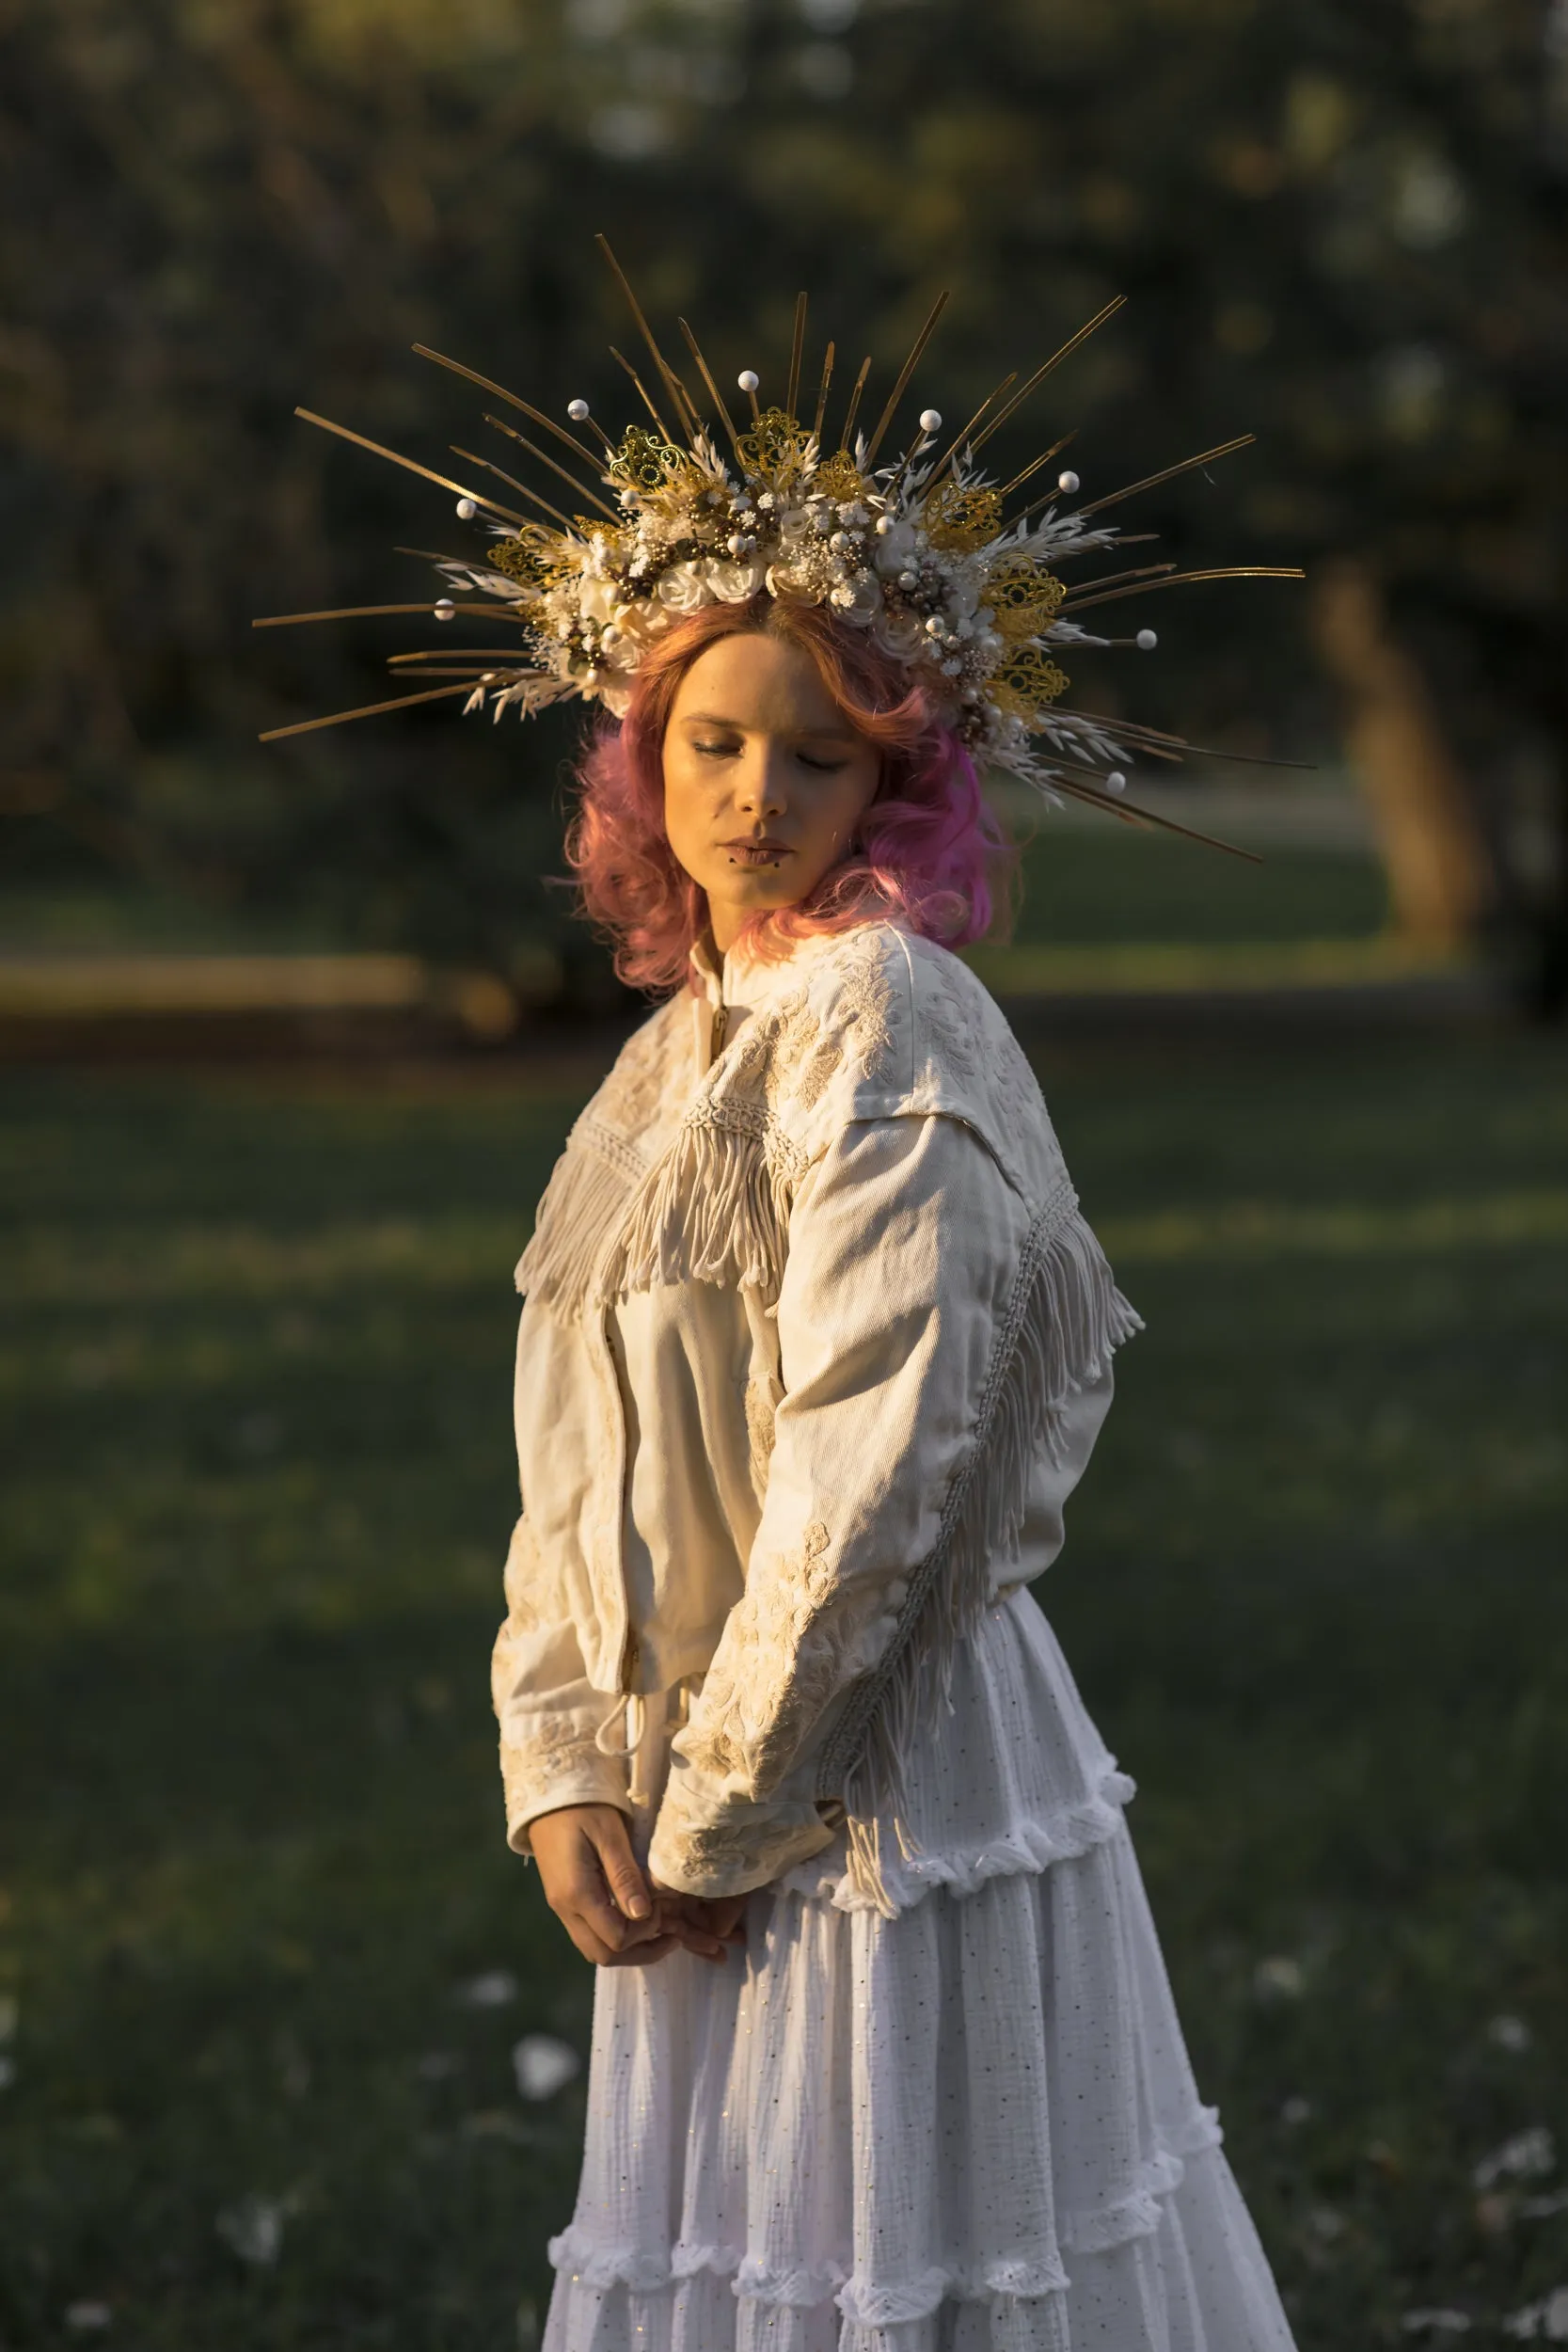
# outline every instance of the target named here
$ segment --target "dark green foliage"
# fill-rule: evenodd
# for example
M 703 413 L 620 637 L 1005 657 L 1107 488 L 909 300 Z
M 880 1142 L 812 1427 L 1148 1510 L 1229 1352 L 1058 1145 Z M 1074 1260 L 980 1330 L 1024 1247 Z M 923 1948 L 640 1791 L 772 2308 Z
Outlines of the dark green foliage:
M 15 865 L 38 876 L 127 866 L 224 902 L 304 908 L 342 931 L 504 967 L 517 941 L 556 928 L 554 784 L 575 725 L 466 727 L 445 706 L 261 751 L 259 727 L 376 699 L 386 653 L 433 632 L 377 621 L 255 639 L 252 614 L 425 594 L 429 566 L 389 549 L 460 542 L 447 498 L 293 421 L 295 400 L 442 467 L 448 442 L 484 446 L 481 396 L 406 356 L 418 337 L 561 411 L 578 391 L 617 421 L 634 398 L 604 347 L 634 337 L 590 239 L 609 230 L 663 328 L 680 310 L 699 323 L 721 382 L 751 363 L 778 389 L 795 287 L 813 289 L 808 375 L 827 334 L 840 340 L 832 424 L 863 348 L 884 389 L 939 285 L 954 299 L 917 389 L 959 419 L 1011 368 L 1031 368 L 1116 291 L 1131 304 L 991 446 L 1003 476 L 1069 426 L 1086 486 L 1102 491 L 1251 426 L 1263 445 L 1125 511 L 1184 562 L 1368 557 L 1388 579 L 1398 629 L 1420 654 L 1486 807 L 1497 860 L 1524 897 L 1558 888 L 1531 842 L 1561 826 L 1565 318 L 1561 267 L 1568 112 L 1560 11 L 1539 0 L 585 0 L 414 8 L 403 0 L 13 0 L 0 15 L 0 290 L 10 324 L 0 345 L 0 674 L 11 739 L 5 787 Z M 1071 664 L 1077 696 L 1248 751 L 1333 743 L 1298 590 L 1217 585 L 1113 611 L 1160 622 L 1164 644 L 1150 660 L 1085 652 Z
M 8 1231 L 0 1657 L 0 1991 L 19 1996 L 14 2082 L 0 2094 L 0 2342 L 11 2352 L 61 2343 L 70 2304 L 103 2299 L 136 2352 L 293 2352 L 330 2344 L 434 2352 L 527 2345 L 546 2283 L 543 2241 L 570 2207 L 581 2087 L 536 2107 L 516 2099 L 507 2052 L 527 2029 L 584 2044 L 592 1985 L 501 1838 L 484 1671 L 510 1516 L 511 1261 L 582 1081 L 547 1091 L 505 1069 L 484 1078 L 13 1081 L 0 1141 Z M 1559 1391 L 1568 1270 L 1567 1113 L 1561 1051 L 1489 1040 L 1280 1041 L 1048 1044 L 1040 1067 L 1082 1193 L 1150 1328 L 1121 1359 L 1119 1401 L 1044 1597 L 1107 1737 L 1144 1787 L 1132 1817 L 1196 2060 L 1297 2316 L 1304 2352 L 1395 2342 L 1402 2311 L 1443 2302 L 1495 2319 L 1564 2278 L 1564 2217 L 1525 2213 L 1557 2175 L 1474 2190 L 1474 2164 L 1533 2124 L 1565 2137 L 1568 1613 L 1560 1564 L 1568 1470 Z M 255 2195 L 282 2205 L 277 2262 L 247 2265 L 214 2227 Z M 520 1980 L 508 2006 L 473 2008 L 459 1988 L 498 1968 Z M 1497 2040 L 1497 2016 L 1524 2021 L 1528 2050 Z

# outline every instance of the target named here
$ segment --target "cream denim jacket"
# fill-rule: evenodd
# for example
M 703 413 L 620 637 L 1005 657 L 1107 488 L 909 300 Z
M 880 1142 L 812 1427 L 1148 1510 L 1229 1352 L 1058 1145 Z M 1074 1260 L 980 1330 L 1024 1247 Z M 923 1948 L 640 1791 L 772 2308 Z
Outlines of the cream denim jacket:
M 1033 1073 L 996 1006 L 964 964 L 944 949 L 881 921 L 799 944 L 784 961 L 693 959 L 693 986 L 641 1025 L 573 1129 L 521 1262 L 515 1415 L 523 1504 L 505 1571 L 509 1612 L 495 1646 L 494 1684 L 511 1843 L 527 1852 L 529 1821 L 563 1804 L 606 1801 L 651 1822 L 650 1866 L 664 1883 L 702 1896 L 743 1892 L 826 1848 L 847 1822 L 851 1870 L 876 1894 L 879 1836 L 896 1821 L 903 1757 L 932 1721 L 955 1651 L 999 1589 L 1040 1573 L 1061 1548 L 1063 1502 L 1083 1470 L 1111 1396 L 1111 1350 L 1138 1326 L 1083 1219 Z

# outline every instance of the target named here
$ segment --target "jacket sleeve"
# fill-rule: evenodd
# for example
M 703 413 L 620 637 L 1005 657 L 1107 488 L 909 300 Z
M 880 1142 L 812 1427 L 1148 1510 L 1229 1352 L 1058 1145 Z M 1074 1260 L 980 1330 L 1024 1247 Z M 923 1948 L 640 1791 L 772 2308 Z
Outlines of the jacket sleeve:
M 811 1755 L 854 1684 L 875 1667 L 892 1639 L 911 1570 L 933 1549 L 948 1489 L 969 1449 L 998 1330 L 1017 1271 L 1027 1212 L 985 1146 L 959 1120 L 933 1114 L 850 1124 L 800 1179 L 789 1222 L 789 1250 L 776 1310 L 782 1387 L 763 1513 L 748 1564 L 745 1593 L 729 1616 L 689 1722 L 673 1743 L 671 1773 L 652 1839 L 651 1866 L 664 1883 L 705 1896 L 746 1891 L 830 1842 L 834 1810 L 816 1798 Z
M 509 1844 L 519 1853 L 530 1853 L 529 1825 L 538 1815 L 570 1804 L 603 1803 L 630 1813 L 625 1756 L 602 1753 L 595 1741 L 608 1700 L 587 1681 L 575 1626 L 556 1610 L 540 1608 L 539 1563 L 531 1523 L 525 1515 L 515 1524 L 506 1565 L 507 1615 L 497 1637 L 492 1656 L 492 1692 L 499 1728 L 499 1748 Z

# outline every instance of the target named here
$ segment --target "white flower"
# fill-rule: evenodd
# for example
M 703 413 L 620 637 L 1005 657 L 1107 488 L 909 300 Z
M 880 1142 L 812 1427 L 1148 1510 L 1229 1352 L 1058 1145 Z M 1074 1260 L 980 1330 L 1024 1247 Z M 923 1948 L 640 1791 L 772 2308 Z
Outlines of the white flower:
M 1409 2311 L 1402 2315 L 1401 2328 L 1407 2334 L 1459 2334 L 1468 2332 L 1472 2325 L 1470 2317 L 1462 2311 L 1444 2308 L 1429 2308 Z
M 894 520 L 890 529 L 877 536 L 874 552 L 874 559 L 879 569 L 886 577 L 895 577 L 910 566 L 915 550 L 913 527 L 908 518 Z
M 1490 2153 L 1475 2166 L 1472 2176 L 1474 2185 L 1481 2190 L 1488 2189 L 1503 2177 L 1536 2178 L 1550 2172 L 1555 2162 L 1555 2146 L 1551 2133 L 1545 2126 L 1538 2125 L 1523 2131 Z
M 518 2091 L 523 2098 L 535 2101 L 549 2099 L 580 2071 L 579 2056 L 569 2044 L 553 2036 L 531 2033 L 520 2039 L 512 2051 L 512 2060 Z
M 659 577 L 655 589 L 656 597 L 672 612 L 684 616 L 697 612 L 716 600 L 706 575 L 709 567 L 705 560 L 698 559 L 669 567 Z
M 730 562 L 713 561 L 708 567 L 708 577 L 714 593 L 721 601 L 734 603 L 744 601 L 763 589 L 767 576 L 767 568 L 760 560 L 753 558 L 745 562 Z
M 280 2251 L 286 2217 L 290 2208 L 287 2202 L 251 2192 L 219 2213 L 214 2225 L 217 2233 L 242 2261 L 259 2268 L 275 2265 Z
M 65 2327 L 73 2332 L 100 2331 L 111 2328 L 113 2316 L 111 2306 L 103 2302 L 90 2299 L 82 2299 L 68 2305 L 64 2314 Z
M 1527 2306 L 1505 2318 L 1501 2324 L 1505 2332 L 1520 2340 L 1568 2341 L 1568 2284 L 1556 2288 L 1536 2303 Z
M 1304 1991 L 1305 1978 L 1300 1962 L 1289 1955 L 1272 1955 L 1259 1962 L 1254 1973 L 1254 1989 L 1260 1998 L 1297 1998 Z
M 881 649 L 896 660 L 908 661 L 917 655 L 924 642 L 924 628 L 919 616 L 905 610 L 897 612 L 884 612 L 876 626 L 876 641 Z
M 626 687 L 608 680 L 601 683 L 597 691 L 597 697 L 614 718 L 624 719 L 630 706 L 630 690 Z
M 1523 2020 L 1512 2014 L 1499 2014 L 1489 2021 L 1486 2030 L 1488 2040 L 1496 2046 L 1512 2053 L 1519 2053 L 1529 2047 L 1532 2038 L 1528 2027 Z
M 615 618 L 620 593 L 614 581 L 601 577 L 584 575 L 575 603 L 580 618 L 602 625 Z
M 458 1997 L 467 2006 L 478 2008 L 497 2008 L 507 2005 L 517 1996 L 518 1985 L 515 1976 L 509 1970 L 497 1969 L 484 1972 L 467 1980 L 459 1990 Z

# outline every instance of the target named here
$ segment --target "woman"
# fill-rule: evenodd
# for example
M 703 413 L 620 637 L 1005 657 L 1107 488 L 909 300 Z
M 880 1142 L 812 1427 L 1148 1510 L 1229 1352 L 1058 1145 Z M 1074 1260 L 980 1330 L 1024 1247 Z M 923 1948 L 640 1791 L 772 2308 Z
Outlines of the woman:
M 573 849 L 588 911 L 617 932 L 627 975 L 675 991 L 633 1038 L 574 1130 L 524 1259 L 516 1411 L 523 1496 L 495 1666 L 511 1843 L 536 1859 L 547 1899 L 598 1978 L 585 2166 L 546 2334 L 548 2352 L 721 2352 L 766 2344 L 796 2352 L 1284 2350 L 1291 2339 L 1262 2255 L 1191 2077 L 1120 1810 L 1132 1790 L 1091 1726 L 1028 1584 L 1060 1549 L 1063 1510 L 1111 1401 L 1111 1348 L 1137 1327 L 1077 1209 L 1037 1087 L 998 1009 L 950 949 L 985 927 L 994 840 L 965 754 L 925 693 L 850 621 L 767 593 L 682 620 L 641 656 L 622 724 L 590 756 Z
M 1131 1789 L 1092 1727 L 1028 1587 L 1063 1541 L 1062 1515 L 1111 1400 L 1113 1348 L 1136 1328 L 1075 1199 L 1032 1073 L 996 1008 L 952 950 L 985 930 L 999 850 L 975 763 L 1113 809 L 1127 780 L 1116 763 L 1175 739 L 1066 706 L 1058 655 L 1126 641 L 1087 634 L 1088 607 L 1135 592 L 1142 570 L 1068 596 L 1073 562 L 1117 539 L 1108 497 L 1073 509 L 1077 476 L 1038 494 L 1052 452 L 1000 484 L 981 453 L 1088 329 L 1012 391 L 1012 375 L 945 449 L 934 409 L 890 462 L 879 458 L 940 303 L 868 435 L 856 379 L 836 449 L 824 438 L 832 345 L 811 422 L 800 412 L 803 296 L 783 405 L 763 407 L 750 369 L 741 430 L 685 326 L 705 401 L 671 366 L 634 303 L 652 420 L 614 440 L 571 402 L 574 429 L 474 376 L 554 437 L 588 481 L 492 417 L 547 472 L 532 485 L 476 458 L 491 489 L 414 469 L 487 534 L 476 560 L 444 559 L 435 619 L 516 628 L 401 658 L 497 716 L 576 695 L 608 712 L 572 837 L 585 910 L 617 939 L 626 978 L 664 995 L 573 1129 L 521 1264 L 516 1404 L 522 1506 L 494 1661 L 510 1840 L 538 1862 L 547 1899 L 599 1970 L 586 2148 L 546 2352 L 1290 2352 L 1290 2334 L 1212 2114 L 1197 2101 L 1124 1823 Z M 554 519 L 499 503 L 495 478 Z

